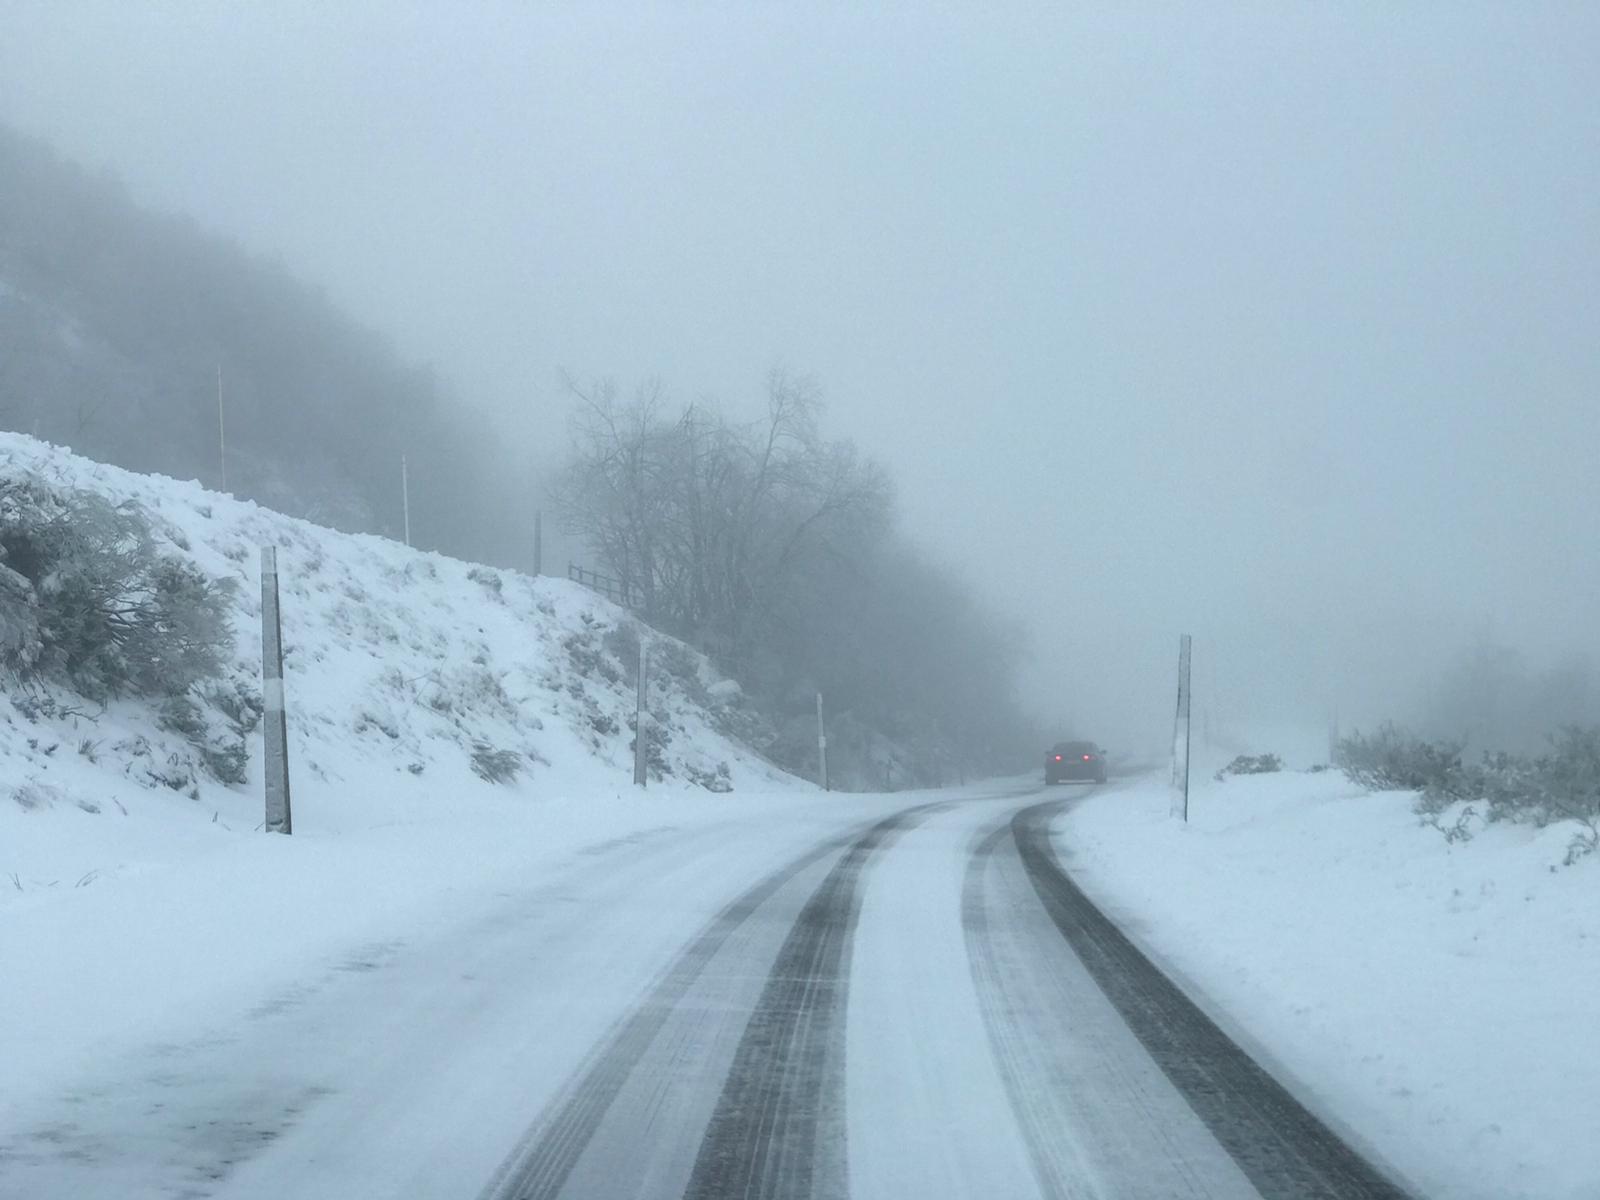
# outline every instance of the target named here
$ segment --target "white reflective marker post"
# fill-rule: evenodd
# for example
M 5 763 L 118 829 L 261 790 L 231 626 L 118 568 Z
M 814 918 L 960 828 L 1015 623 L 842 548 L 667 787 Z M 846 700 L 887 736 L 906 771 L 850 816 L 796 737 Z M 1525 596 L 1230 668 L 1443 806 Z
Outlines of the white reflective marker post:
M 648 657 L 645 643 L 641 634 L 638 661 L 638 677 L 636 703 L 634 781 L 637 786 L 647 787 L 647 724 L 648 718 L 646 710 Z
M 827 759 L 827 740 L 825 734 L 823 711 L 823 695 L 819 691 L 816 698 L 819 758 L 819 770 L 820 782 L 826 792 L 831 790 L 829 778 Z
M 407 547 L 411 547 L 411 531 L 409 509 L 409 483 L 408 456 L 403 453 L 401 462 L 402 472 L 402 491 L 404 540 Z
M 1190 744 L 1190 683 L 1191 637 L 1185 633 L 1180 640 L 1179 676 L 1174 735 L 1172 775 L 1172 815 L 1181 817 L 1187 823 Z
M 264 710 L 263 728 L 265 751 L 265 827 L 268 832 L 291 834 L 292 828 L 283 671 L 283 661 L 278 579 L 275 547 L 262 547 L 263 690 Z
M 223 389 L 223 370 L 220 362 L 217 368 L 218 431 L 219 435 L 219 468 L 221 485 L 220 490 L 227 493 L 226 452 L 225 418 Z

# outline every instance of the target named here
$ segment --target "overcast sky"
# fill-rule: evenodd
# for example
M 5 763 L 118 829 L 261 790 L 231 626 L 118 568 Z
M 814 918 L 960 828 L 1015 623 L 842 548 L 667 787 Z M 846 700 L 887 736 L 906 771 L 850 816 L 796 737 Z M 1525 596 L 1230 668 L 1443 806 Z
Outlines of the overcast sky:
M 122 178 L 140 201 L 183 212 L 284 263 L 438 371 L 453 391 L 550 446 L 564 435 L 559 375 L 661 376 L 678 396 L 752 403 L 772 363 L 817 375 L 830 398 L 829 427 L 890 465 L 915 536 L 1033 634 L 1028 693 L 1044 711 L 1109 740 L 1170 723 L 1170 665 L 1181 630 L 1197 635 L 1199 681 L 1222 717 L 1320 721 L 1331 704 L 1365 720 L 1399 708 L 1430 658 L 1482 627 L 1541 659 L 1600 640 L 1600 6 L 1332 5 L 870 6 L 613 7 L 464 4 L 172 3 L 0 0 L 0 118 Z

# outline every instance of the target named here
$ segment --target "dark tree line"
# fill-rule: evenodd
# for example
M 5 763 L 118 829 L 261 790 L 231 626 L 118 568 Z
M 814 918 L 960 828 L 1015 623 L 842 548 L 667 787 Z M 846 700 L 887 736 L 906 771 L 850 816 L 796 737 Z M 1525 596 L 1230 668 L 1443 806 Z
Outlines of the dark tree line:
M 651 620 L 703 649 L 747 687 L 778 722 L 773 755 L 790 766 L 804 767 L 814 755 L 813 695 L 825 692 L 837 729 L 836 760 L 861 783 L 879 783 L 882 767 L 903 782 L 933 782 L 962 770 L 1002 766 L 1031 748 L 1033 733 L 1019 714 L 1012 686 L 1023 645 L 1016 631 L 1002 628 L 955 582 L 924 559 L 895 527 L 891 486 L 884 470 L 847 443 L 821 435 L 819 395 L 813 382 L 775 370 L 767 380 L 764 417 L 743 424 L 702 403 L 674 407 L 659 384 L 645 385 L 624 401 L 613 384 L 575 385 L 572 455 L 555 488 L 556 505 L 569 531 L 583 538 L 644 606 Z

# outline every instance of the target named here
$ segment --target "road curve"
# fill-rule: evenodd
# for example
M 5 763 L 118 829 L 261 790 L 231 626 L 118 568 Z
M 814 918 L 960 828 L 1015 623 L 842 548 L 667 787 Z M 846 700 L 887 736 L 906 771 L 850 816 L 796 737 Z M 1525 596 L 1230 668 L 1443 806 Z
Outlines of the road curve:
M 1407 1193 L 1296 1098 L 1315 1094 L 1315 1079 L 1283 1085 L 1227 1036 L 1073 884 L 1049 836 L 1054 814 L 1084 792 L 1015 786 L 732 808 L 709 823 L 659 826 L 588 846 L 431 924 L 411 921 L 241 1004 L 231 1021 L 135 1049 L 0 1129 L 0 1194 L 37 1200 L 360 1196 L 373 1200 L 458 1196 L 480 1200 L 899 1200 L 1396 1200 Z
M 1185 996 L 1073 884 L 1050 844 L 1049 824 L 1064 802 L 1032 796 L 968 797 L 968 803 L 921 804 L 824 843 L 753 884 L 698 934 L 536 1121 L 478 1200 L 638 1197 L 752 1200 L 966 1196 L 1006 1181 L 1006 1194 L 1054 1200 L 1399 1200 L 1407 1194 L 1330 1130 Z M 852 984 L 852 964 L 870 983 L 858 998 Z M 869 938 L 858 939 L 865 895 Z M 867 1033 L 846 1037 L 851 1020 Z

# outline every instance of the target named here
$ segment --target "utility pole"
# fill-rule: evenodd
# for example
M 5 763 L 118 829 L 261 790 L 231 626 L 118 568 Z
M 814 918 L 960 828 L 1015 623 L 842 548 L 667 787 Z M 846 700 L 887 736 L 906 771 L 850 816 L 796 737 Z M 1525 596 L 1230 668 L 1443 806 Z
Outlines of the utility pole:
M 275 547 L 262 547 L 262 620 L 265 769 L 265 829 L 287 835 L 292 833 L 281 626 L 278 579 Z
M 225 494 L 227 490 L 225 418 L 223 392 L 223 375 L 221 363 L 217 367 L 217 396 L 219 440 L 219 454 L 221 489 Z
M 818 691 L 816 698 L 817 724 L 817 734 L 819 757 L 819 768 L 820 782 L 825 791 L 831 791 L 827 757 L 827 741 L 825 733 L 822 692 Z
M 1172 783 L 1173 787 L 1172 814 L 1188 821 L 1188 807 L 1191 697 L 1190 688 L 1191 636 L 1185 633 L 1180 639 L 1179 677 L 1173 748 Z
M 641 631 L 638 660 L 638 675 L 636 701 L 634 783 L 641 787 L 647 787 L 647 730 L 648 714 L 646 709 L 648 658 L 646 645 Z
M 403 510 L 404 539 L 408 549 L 411 545 L 411 532 L 409 512 L 409 497 L 408 460 L 406 454 L 402 453 L 402 488 Z

